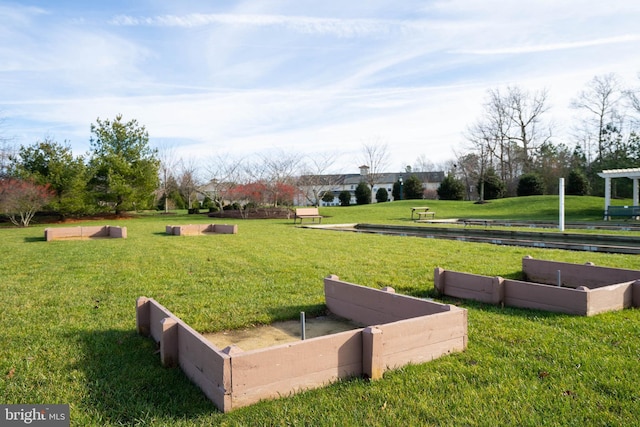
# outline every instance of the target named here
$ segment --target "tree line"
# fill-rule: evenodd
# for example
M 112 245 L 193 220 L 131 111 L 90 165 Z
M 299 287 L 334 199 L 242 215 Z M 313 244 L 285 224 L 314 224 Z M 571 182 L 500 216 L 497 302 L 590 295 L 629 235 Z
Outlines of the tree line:
M 21 146 L 16 152 L 3 150 L 3 162 L 0 171 L 0 210 L 16 225 L 27 226 L 37 211 L 46 209 L 63 217 L 85 215 L 108 211 L 119 214 L 123 211 L 148 208 L 154 204 L 154 191 L 159 185 L 157 151 L 149 147 L 148 131 L 135 120 L 126 121 L 119 115 L 113 120 L 102 120 L 98 118 L 96 124 L 91 125 L 90 151 L 84 156 L 74 156 L 70 147 L 48 138 L 29 146 Z
M 553 134 L 556 127 L 551 117 L 548 90 L 527 91 L 515 85 L 502 89 L 489 89 L 486 94 L 481 115 L 465 131 L 466 148 L 457 153 L 452 179 L 458 179 L 464 187 L 462 193 L 472 193 L 481 200 L 507 196 L 533 194 L 557 194 L 559 177 L 567 177 L 569 194 L 604 195 L 604 181 L 596 174 L 602 170 L 637 167 L 640 163 L 640 90 L 624 86 L 617 74 L 611 73 L 594 77 L 573 99 L 570 106 L 576 114 L 571 126 L 570 142 L 558 142 Z M 617 180 L 612 189 L 613 197 L 631 197 L 632 183 L 628 180 Z
M 294 203 L 319 205 L 320 201 L 334 196 L 330 191 L 339 181 L 341 175 L 328 173 L 336 162 L 338 154 L 326 153 L 307 156 L 281 150 L 239 158 L 223 154 L 215 154 L 201 162 L 181 159 L 171 148 L 150 148 L 148 131 L 135 120 L 126 121 L 119 115 L 112 120 L 98 120 L 91 125 L 90 150 L 85 155 L 75 156 L 68 145 L 59 143 L 49 138 L 14 150 L 7 139 L 0 138 L 0 212 L 17 225 L 27 225 L 38 210 L 47 210 L 63 217 L 87 215 L 109 211 L 119 214 L 124 211 L 151 209 L 166 210 L 207 208 L 213 210 L 237 209 L 244 211 L 262 205 L 289 206 Z M 567 178 L 567 194 L 604 194 L 603 181 L 596 174 L 602 170 L 635 167 L 640 163 L 640 91 L 623 85 L 615 73 L 594 77 L 572 101 L 576 116 L 572 129 L 572 145 L 555 140 L 547 90 L 527 91 L 516 86 L 487 90 L 482 113 L 464 132 L 466 144 L 451 163 L 450 172 L 438 190 L 440 199 L 488 199 L 535 194 L 557 194 L 559 177 Z M 371 194 L 377 179 L 388 170 L 388 145 L 375 141 L 364 145 L 359 163 L 370 167 L 356 193 L 357 203 L 388 200 L 387 191 Z M 613 197 L 631 197 L 632 183 L 616 180 L 612 189 Z M 408 198 L 419 197 L 410 192 L 414 183 L 406 182 L 404 188 L 394 183 L 393 198 Z M 432 170 L 434 166 L 423 154 L 416 161 L 415 172 Z M 350 195 L 343 194 L 339 200 L 346 205 Z

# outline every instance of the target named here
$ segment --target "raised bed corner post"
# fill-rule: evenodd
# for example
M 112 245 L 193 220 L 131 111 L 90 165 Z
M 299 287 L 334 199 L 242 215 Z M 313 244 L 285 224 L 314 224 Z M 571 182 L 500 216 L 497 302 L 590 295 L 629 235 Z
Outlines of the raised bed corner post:
M 366 327 L 362 332 L 362 343 L 363 347 L 362 364 L 363 374 L 371 380 L 377 380 L 382 378 L 384 371 L 383 349 L 382 334 L 382 330 L 374 326 Z
M 633 283 L 632 288 L 632 305 L 635 307 L 640 307 L 640 280 L 637 280 Z
M 160 342 L 160 350 L 161 364 L 165 367 L 174 367 L 178 365 L 178 326 L 176 320 L 169 317 L 161 319 L 162 330 Z
M 505 294 L 504 278 L 499 276 L 495 276 L 492 281 L 492 298 L 491 303 L 504 307 L 504 292 Z
M 146 336 L 150 336 L 150 304 L 148 298 L 144 297 L 139 297 L 136 301 L 136 329 L 139 334 Z
M 440 267 L 436 267 L 434 270 L 434 287 L 437 292 L 442 295 L 444 295 L 445 281 L 445 271 L 444 269 Z

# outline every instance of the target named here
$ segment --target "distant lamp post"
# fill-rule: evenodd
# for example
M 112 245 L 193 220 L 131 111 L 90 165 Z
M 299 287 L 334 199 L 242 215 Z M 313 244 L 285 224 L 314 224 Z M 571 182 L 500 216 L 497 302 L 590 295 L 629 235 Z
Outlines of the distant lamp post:
M 401 176 L 398 181 L 399 181 L 400 186 L 399 199 L 400 200 L 402 200 L 403 194 L 403 179 Z

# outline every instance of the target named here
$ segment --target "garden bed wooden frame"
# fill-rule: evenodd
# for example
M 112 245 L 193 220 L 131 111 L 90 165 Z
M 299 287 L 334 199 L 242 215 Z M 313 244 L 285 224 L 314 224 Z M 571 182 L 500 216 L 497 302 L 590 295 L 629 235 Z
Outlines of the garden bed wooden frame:
M 172 235 L 180 235 L 185 236 L 196 235 L 219 234 L 237 234 L 238 230 L 237 225 L 217 224 L 189 224 L 187 225 L 167 225 L 165 229 L 166 233 Z
M 515 307 L 536 309 L 578 315 L 589 316 L 605 312 L 640 306 L 640 271 L 596 266 L 592 263 L 578 264 L 540 260 L 527 256 L 522 259 L 522 270 L 526 281 L 512 280 L 499 277 L 491 277 L 445 270 L 438 267 L 434 273 L 434 284 L 437 291 L 447 296 Z
M 127 238 L 127 231 L 126 227 L 114 226 L 105 225 L 107 226 L 90 226 L 66 227 L 46 228 L 44 231 L 45 240 L 47 241 L 69 239 L 69 240 L 78 239 L 101 238 Z
M 267 399 L 285 396 L 302 390 L 321 387 L 339 379 L 357 376 L 379 379 L 385 371 L 411 363 L 423 363 L 453 352 L 463 351 L 467 346 L 467 311 L 454 306 L 397 294 L 390 288 L 379 290 L 341 281 L 334 275 L 324 279 L 326 305 L 333 314 L 368 327 L 261 349 L 243 351 L 236 346 L 219 349 L 153 299 L 141 297 L 137 300 L 136 320 L 138 333 L 152 337 L 160 346 L 160 359 L 163 366 L 179 366 L 185 373 L 221 411 L 226 412 Z

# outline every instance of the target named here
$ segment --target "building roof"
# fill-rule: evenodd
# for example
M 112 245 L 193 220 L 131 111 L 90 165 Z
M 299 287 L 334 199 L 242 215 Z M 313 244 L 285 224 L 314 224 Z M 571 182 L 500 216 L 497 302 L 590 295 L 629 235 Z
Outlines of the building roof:
M 640 168 L 627 168 L 625 169 L 618 169 L 604 170 L 597 174 L 602 178 L 619 178 L 624 177 L 633 179 L 634 178 L 640 178 Z
M 298 181 L 302 185 L 357 185 L 364 179 L 364 175 L 357 173 L 350 173 L 338 175 L 302 175 Z M 415 175 L 422 182 L 442 182 L 444 179 L 444 172 L 412 172 L 390 173 L 382 173 L 377 175 L 376 184 L 382 185 L 392 184 L 400 178 L 405 182 L 410 176 Z

